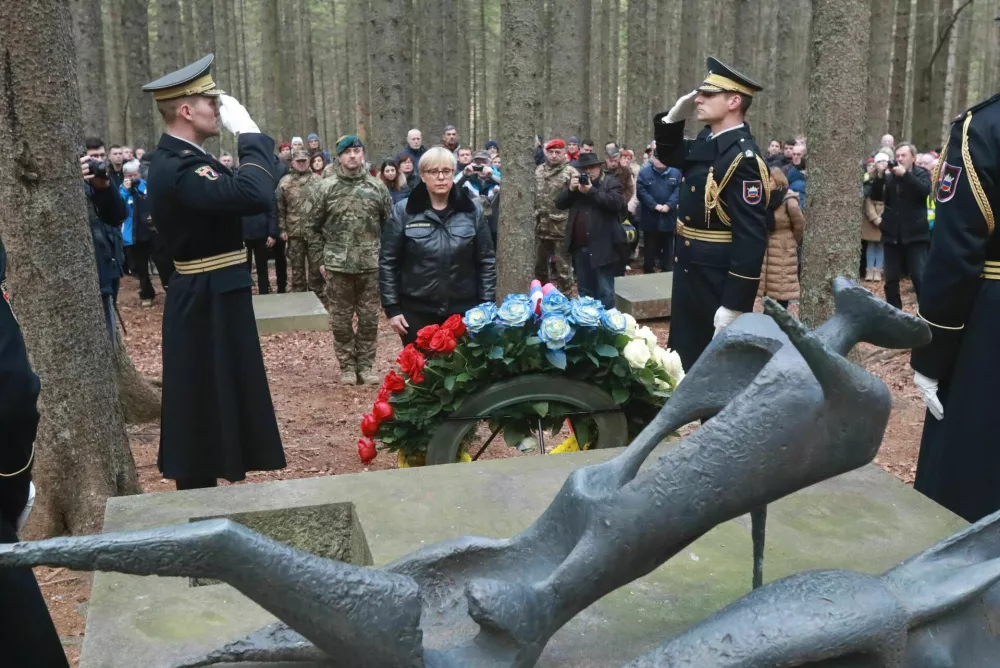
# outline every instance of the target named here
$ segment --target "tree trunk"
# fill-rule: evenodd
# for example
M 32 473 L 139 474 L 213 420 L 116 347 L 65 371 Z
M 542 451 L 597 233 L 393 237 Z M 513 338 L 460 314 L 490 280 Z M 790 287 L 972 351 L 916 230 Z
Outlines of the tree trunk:
M 280 103 L 280 89 L 281 71 L 279 51 L 280 47 L 278 0 L 261 0 L 260 5 L 261 64 L 262 72 L 261 82 L 266 121 L 261 129 L 271 136 L 277 138 L 278 144 L 289 139 L 284 133 L 284 128 L 280 117 L 282 110 Z
M 779 101 L 777 92 L 779 33 L 779 0 L 764 0 L 761 5 L 760 25 L 761 42 L 755 61 L 754 72 L 761 77 L 761 82 L 765 87 L 765 93 L 760 101 L 761 107 L 756 109 L 755 129 L 759 128 L 758 140 L 778 139 L 780 142 L 788 138 L 781 134 L 788 131 L 775 124 L 775 116 Z
M 657 53 L 658 67 L 652 71 L 652 83 L 659 91 L 652 111 L 653 115 L 671 107 L 674 101 L 671 96 L 677 85 L 676 81 L 678 61 L 677 56 L 678 41 L 677 26 L 679 3 L 673 2 L 664 2 L 660 0 L 657 15 L 657 41 L 651 46 Z M 650 117 L 646 123 L 652 122 Z M 647 127 L 647 133 L 651 132 Z
M 957 25 L 953 25 L 948 37 L 947 53 L 944 65 L 945 73 L 943 83 L 943 89 L 941 109 L 943 113 L 939 117 L 939 130 L 937 147 L 943 147 L 948 140 L 952 117 L 951 112 L 955 90 L 956 81 L 959 77 L 957 70 L 959 33 Z M 951 0 L 952 16 L 958 12 L 963 0 Z
M 368 49 L 367 27 L 365 18 L 368 13 L 369 4 L 368 0 L 352 0 L 352 10 L 348 16 L 350 23 L 351 44 L 348 51 L 354 92 L 356 133 L 363 141 L 367 139 L 368 132 L 371 124 L 370 105 L 371 100 Z
M 348 56 L 347 21 L 346 15 L 349 14 L 345 5 L 341 0 L 337 0 L 333 4 L 335 11 L 338 3 L 343 11 L 340 12 L 341 19 L 338 24 L 336 12 L 334 16 L 335 39 L 339 77 L 340 99 L 340 113 L 341 117 L 340 134 L 348 134 L 356 132 L 355 105 L 355 98 L 350 63 Z
M 734 43 L 736 39 L 737 4 L 747 2 L 747 0 L 722 0 L 719 4 L 718 20 L 716 21 L 714 34 L 717 38 L 716 47 L 713 54 L 725 63 L 735 66 L 734 51 Z M 753 52 L 749 49 L 754 43 L 754 39 L 747 39 L 743 43 L 744 36 L 741 36 L 741 48 L 736 51 L 744 51 L 748 55 Z M 735 68 L 748 74 L 748 68 Z
M 856 279 L 860 261 L 860 216 L 844 214 L 858 208 L 858 157 L 865 154 L 864 138 L 868 71 L 868 51 L 872 0 L 814 0 L 811 23 L 814 62 L 810 73 L 808 130 L 809 146 L 809 217 L 805 232 L 800 317 L 810 327 L 815 327 L 833 316 L 832 280 L 839 275 Z
M 534 256 L 534 136 L 541 118 L 540 101 L 543 95 L 543 76 L 536 53 L 537 45 L 542 43 L 543 14 L 541 4 L 535 0 L 503 0 L 501 19 L 501 40 L 505 45 L 505 57 L 501 61 L 502 99 L 498 142 L 504 149 L 504 168 L 503 201 L 500 212 L 497 256 L 498 272 L 498 296 L 524 291 L 533 274 Z
M 892 60 L 892 78 L 889 93 L 889 133 L 901 139 L 903 135 L 903 128 L 906 105 L 907 59 L 909 48 L 910 19 L 911 9 L 911 0 L 896 0 L 895 17 L 895 30 Z
M 38 0 L 28 3 L 0 2 L 0 44 L 4 44 L 5 74 L 0 81 L 0 143 L 12 162 L 0 175 L 0 202 L 17 216 L 0 216 L 0 233 L 10 253 L 10 286 L 34 369 L 41 379 L 40 413 L 34 476 L 39 491 L 30 533 L 34 536 L 93 533 L 100 530 L 107 497 L 140 491 L 117 397 L 111 346 L 103 317 L 91 239 L 76 159 L 82 128 L 71 20 L 64 1 Z M 14 48 L 19 44 L 45 44 L 45 49 Z
M 300 70 L 303 81 L 302 91 L 305 113 L 304 127 L 307 132 L 319 132 L 320 128 L 317 112 L 318 107 L 314 71 L 313 32 L 313 21 L 311 3 L 307 1 L 302 4 L 300 15 L 300 31 L 303 53 L 300 62 Z
M 678 83 L 675 92 L 674 99 L 668 101 L 667 105 L 672 106 L 676 99 L 692 91 L 703 79 L 703 63 L 699 61 L 698 55 L 700 36 L 700 24 L 699 19 L 702 9 L 701 0 L 683 0 L 680 29 L 681 28 L 678 75 Z
M 123 19 L 124 34 L 136 37 L 126 40 L 128 66 L 126 71 L 127 76 L 124 82 L 127 87 L 129 101 L 129 112 L 131 127 L 130 141 L 134 146 L 151 147 L 154 136 L 152 97 L 142 92 L 141 87 L 151 80 L 148 34 L 148 0 L 125 0 Z
M 609 138 L 604 141 L 610 141 L 619 137 L 620 127 L 620 116 L 619 112 L 620 100 L 620 81 L 621 55 L 620 42 L 621 28 L 620 14 L 620 0 L 612 0 L 610 54 L 611 81 L 610 98 L 610 123 L 608 127 Z
M 913 117 L 911 138 L 920 151 L 924 149 L 937 138 L 939 119 L 933 118 L 930 112 L 932 106 L 933 72 L 933 62 L 931 58 L 935 50 L 937 41 L 934 26 L 936 16 L 937 0 L 917 0 L 916 11 L 915 51 L 913 65 L 913 94 L 912 111 Z
M 948 124 L 958 114 L 969 106 L 968 93 L 971 59 L 971 48 L 973 40 L 973 23 L 975 5 L 965 9 L 958 20 L 953 30 L 957 31 L 958 38 L 957 69 L 957 78 L 951 108 L 945 108 L 946 120 Z
M 114 351 L 114 357 L 118 396 L 125 422 L 129 424 L 140 424 L 160 421 L 161 397 L 159 390 L 135 368 L 119 332 L 117 336 L 117 346 Z
M 198 48 L 202 55 L 196 56 L 199 58 L 210 53 L 217 54 L 217 47 L 214 12 L 214 2 L 210 0 L 199 0 L 196 5 L 195 17 L 196 21 L 195 32 Z M 220 137 L 215 137 L 206 141 L 204 145 L 205 150 L 214 155 L 219 155 L 221 148 L 221 142 Z M 220 60 L 216 59 L 215 65 L 216 69 Z
M 611 27 L 612 0 L 600 0 L 600 19 L 598 23 L 600 34 L 596 50 L 599 55 L 598 73 L 599 91 L 599 111 L 597 123 L 598 130 L 596 140 L 602 145 L 611 140 L 611 88 L 612 84 L 611 77 Z
M 553 11 L 552 20 L 557 29 L 547 37 L 552 41 L 552 57 L 550 65 L 552 85 L 547 92 L 552 111 L 552 135 L 567 139 L 571 136 L 579 136 L 583 129 L 584 108 L 586 101 L 581 98 L 586 70 L 586 61 L 582 36 L 583 13 L 578 0 L 552 0 Z M 505 54 L 512 47 L 506 45 Z
M 185 64 L 184 60 L 181 9 L 179 0 L 157 0 L 158 21 L 157 44 L 160 71 L 157 75 L 162 75 L 180 68 Z
M 92 0 L 71 0 L 70 5 L 73 27 L 73 36 L 78 62 L 78 89 L 81 101 L 84 134 L 106 138 L 108 131 L 108 120 L 105 75 L 105 64 L 101 9 L 100 3 Z
M 646 33 L 647 11 L 647 0 L 629 0 L 627 18 L 628 27 L 627 70 L 624 143 L 630 147 L 637 147 L 644 144 L 644 140 L 650 131 L 650 120 L 646 114 L 645 101 L 649 93 L 649 77 L 647 56 L 648 48 Z
M 870 48 L 868 52 L 868 70 L 869 74 L 866 111 L 865 149 L 871 151 L 878 147 L 881 136 L 887 132 L 889 101 L 886 91 L 890 89 L 893 42 L 890 38 L 893 15 L 893 3 L 883 0 L 875 0 L 872 4 L 870 27 Z
M 583 70 L 580 77 L 581 88 L 578 102 L 580 115 L 579 135 L 581 139 L 592 139 L 591 90 L 591 41 L 592 19 L 592 0 L 578 0 L 577 5 L 579 31 L 577 38 L 580 43 L 580 59 L 574 63 Z
M 202 52 L 202 48 L 198 41 L 196 29 L 198 20 L 196 10 L 196 5 L 199 0 L 183 0 L 182 13 L 183 13 L 182 24 L 182 32 L 184 44 L 184 62 L 188 64 L 195 62 L 201 57 L 206 54 Z
M 410 68 L 410 50 L 407 38 L 411 19 L 408 4 L 403 2 L 373 3 L 371 13 L 367 18 L 372 62 L 377 64 L 372 70 L 371 90 L 373 105 L 370 160 L 375 163 L 390 155 L 397 143 L 402 141 L 408 131 L 405 101 L 410 83 L 407 73 Z
M 479 120 L 477 124 L 483 137 L 487 139 L 490 135 L 491 120 L 490 115 L 490 105 L 488 104 L 487 65 L 488 60 L 487 55 L 488 33 L 486 15 L 486 0 L 480 0 L 480 37 L 479 44 L 480 60 L 477 67 L 479 79 L 478 85 L 477 110 L 479 114 Z
M 108 136 L 104 138 L 108 144 L 124 142 L 127 129 L 125 121 L 127 110 L 127 88 L 121 84 L 124 80 L 120 68 L 124 55 L 121 37 L 122 5 L 123 0 L 106 0 L 103 4 L 102 26 L 104 34 L 105 72 L 105 83 L 102 87 L 107 97 L 106 106 L 108 118 Z

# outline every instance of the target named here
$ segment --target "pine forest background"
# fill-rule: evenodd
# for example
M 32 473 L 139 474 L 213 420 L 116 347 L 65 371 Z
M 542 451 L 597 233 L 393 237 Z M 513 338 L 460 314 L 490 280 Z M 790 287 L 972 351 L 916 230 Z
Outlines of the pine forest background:
M 422 128 L 427 146 L 438 142 L 444 124 L 455 123 L 463 143 L 481 147 L 487 138 L 498 138 L 500 64 L 506 53 L 500 36 L 501 0 L 76 0 L 72 0 L 85 128 L 114 142 L 151 147 L 162 128 L 149 96 L 141 94 L 140 85 L 212 51 L 216 54 L 216 82 L 247 106 L 264 131 L 283 140 L 317 131 L 328 148 L 341 135 L 355 131 L 368 140 L 373 161 L 401 148 L 408 127 Z M 715 55 L 761 82 L 766 88 L 751 110 L 750 121 L 759 142 L 805 133 L 810 69 L 814 56 L 809 33 L 814 3 L 803 0 L 506 0 L 515 11 L 533 1 L 543 8 L 529 10 L 543 22 L 535 52 L 544 77 L 538 135 L 592 138 L 600 144 L 613 138 L 635 148 L 649 141 L 651 117 L 701 80 L 706 55 Z M 922 150 L 938 147 L 951 117 L 999 89 L 997 0 L 871 0 L 867 145 L 885 132 L 913 141 Z M 131 38 L 146 33 L 149 40 Z

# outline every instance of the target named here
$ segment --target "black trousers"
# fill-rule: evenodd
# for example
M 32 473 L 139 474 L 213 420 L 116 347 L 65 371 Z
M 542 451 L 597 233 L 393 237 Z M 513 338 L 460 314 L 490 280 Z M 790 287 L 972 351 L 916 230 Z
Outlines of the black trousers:
M 266 244 L 266 239 L 247 239 L 245 243 L 247 250 L 247 270 L 252 271 L 251 265 L 256 264 L 256 270 L 259 294 L 269 294 L 268 261 L 269 250 Z
M 68 668 L 68 664 L 59 638 L 31 569 L 27 568 L 0 569 L 0 646 L 2 650 L 0 665 L 21 668 Z M 8 520 L 0 518 L 0 543 L 10 543 L 18 541 L 15 530 Z
M 270 249 L 274 257 L 277 279 L 277 291 L 279 294 L 287 292 L 288 276 L 288 267 L 286 251 L 287 242 L 279 236 L 275 240 L 274 246 Z
M 400 337 L 404 346 L 415 342 L 419 330 L 427 326 L 435 324 L 441 325 L 447 319 L 448 315 L 440 315 L 416 311 L 403 311 L 402 314 L 408 324 L 407 334 Z
M 884 250 L 885 292 L 886 302 L 902 310 L 899 282 L 902 276 L 908 274 L 912 279 L 915 290 L 919 297 L 923 270 L 929 246 L 928 242 L 917 242 L 908 244 L 897 244 L 885 243 Z
M 173 261 L 165 250 L 157 247 L 157 242 L 152 241 L 137 242 L 130 246 L 133 275 L 139 279 L 140 286 L 139 295 L 140 299 L 147 300 L 153 299 L 156 294 L 151 279 L 149 267 L 150 259 L 155 264 L 161 283 L 166 290 L 168 286 L 170 276 L 174 271 Z
M 657 263 L 662 271 L 673 271 L 673 249 L 675 233 L 671 232 L 652 231 L 643 231 L 644 243 L 644 273 L 654 273 Z

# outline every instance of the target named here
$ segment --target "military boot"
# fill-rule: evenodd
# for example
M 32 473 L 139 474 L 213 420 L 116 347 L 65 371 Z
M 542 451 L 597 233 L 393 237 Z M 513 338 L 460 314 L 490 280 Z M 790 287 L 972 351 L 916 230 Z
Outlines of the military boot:
M 371 369 L 364 370 L 359 370 L 357 373 L 358 385 L 380 385 L 383 379 Z
M 342 369 L 340 376 L 340 384 L 345 385 L 354 385 L 358 384 L 358 377 L 354 369 Z

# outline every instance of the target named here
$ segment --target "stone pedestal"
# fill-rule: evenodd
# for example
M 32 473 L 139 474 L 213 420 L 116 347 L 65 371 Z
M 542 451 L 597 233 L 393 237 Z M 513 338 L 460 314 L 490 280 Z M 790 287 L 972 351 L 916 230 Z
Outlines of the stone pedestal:
M 668 317 L 671 313 L 672 271 L 652 274 L 619 277 L 615 278 L 615 289 L 616 307 L 624 313 L 628 313 L 638 320 Z
M 144 529 L 207 517 L 232 516 L 307 550 L 325 551 L 356 563 L 385 564 L 425 545 L 463 535 L 509 537 L 528 526 L 545 509 L 572 469 L 616 455 L 617 449 L 502 460 L 114 498 L 109 500 L 104 531 Z M 806 489 L 769 507 L 765 581 L 806 570 L 844 568 L 879 574 L 964 526 L 965 522 L 876 468 L 871 466 Z M 620 666 L 749 592 L 751 579 L 750 518 L 742 517 L 717 527 L 655 571 L 607 596 L 576 617 L 552 638 L 538 665 L 543 667 L 606 668 Z M 81 668 L 160 668 L 203 654 L 272 622 L 272 617 L 226 584 L 201 586 L 186 579 L 95 574 Z M 295 530 L 296 522 L 327 529 Z
M 253 305 L 258 331 L 260 335 L 294 331 L 326 331 L 328 327 L 328 313 L 315 293 L 307 291 L 292 293 L 257 295 L 252 296 Z

